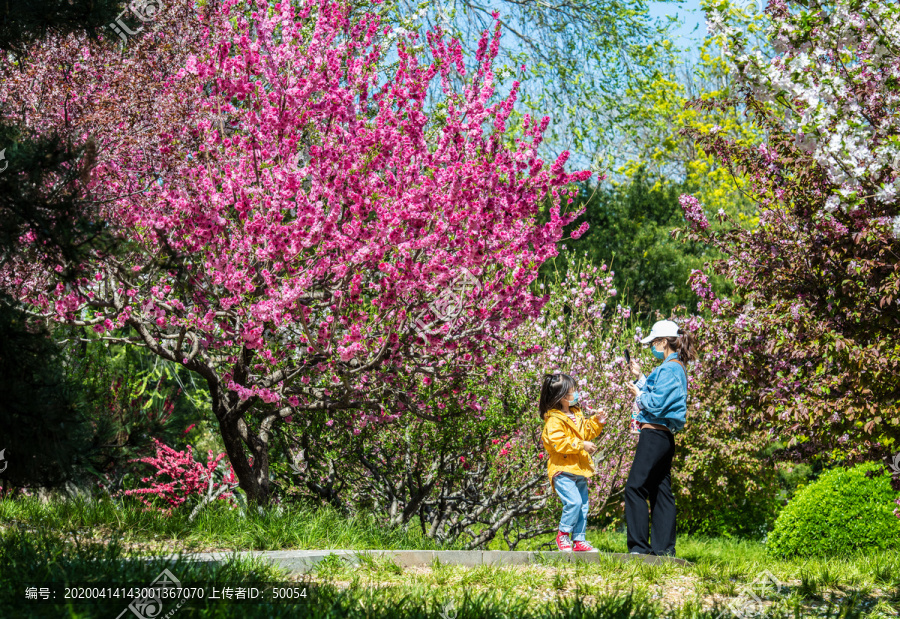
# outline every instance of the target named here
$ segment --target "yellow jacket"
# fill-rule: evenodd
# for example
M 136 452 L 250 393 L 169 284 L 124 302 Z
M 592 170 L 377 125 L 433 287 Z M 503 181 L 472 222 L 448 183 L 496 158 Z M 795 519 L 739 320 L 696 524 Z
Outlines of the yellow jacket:
M 573 405 L 570 409 L 575 415 L 576 419 L 574 423 L 565 413 L 557 409 L 549 409 L 545 416 L 545 423 L 541 438 L 548 455 L 548 473 L 552 486 L 554 476 L 561 472 L 590 477 L 594 474 L 593 460 L 583 447 L 584 441 L 590 441 L 602 433 L 604 423 L 600 422 L 596 414 L 585 421 L 580 407 Z

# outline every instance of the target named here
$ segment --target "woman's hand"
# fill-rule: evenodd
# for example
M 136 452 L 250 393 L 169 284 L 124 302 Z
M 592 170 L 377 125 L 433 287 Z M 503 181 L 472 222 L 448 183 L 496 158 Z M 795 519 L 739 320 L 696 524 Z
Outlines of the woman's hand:
M 589 453 L 587 454 L 592 454 L 596 452 L 597 451 L 597 447 L 596 446 L 593 442 L 589 441 L 584 441 L 583 445 L 583 449 L 587 451 Z
M 639 363 L 637 359 L 632 359 L 630 366 L 630 369 L 635 378 L 640 378 L 642 374 L 641 368 Z
M 637 396 L 640 392 L 640 391 L 637 386 L 632 383 L 626 383 L 626 387 L 631 391 L 633 396 Z

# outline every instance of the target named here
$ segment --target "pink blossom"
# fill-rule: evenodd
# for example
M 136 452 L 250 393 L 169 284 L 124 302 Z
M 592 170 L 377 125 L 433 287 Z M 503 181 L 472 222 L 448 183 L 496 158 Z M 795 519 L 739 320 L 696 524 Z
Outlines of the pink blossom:
M 691 226 L 703 230 L 707 230 L 709 224 L 705 214 L 698 200 L 693 196 L 686 194 L 682 194 L 678 199 L 684 213 L 685 217 Z

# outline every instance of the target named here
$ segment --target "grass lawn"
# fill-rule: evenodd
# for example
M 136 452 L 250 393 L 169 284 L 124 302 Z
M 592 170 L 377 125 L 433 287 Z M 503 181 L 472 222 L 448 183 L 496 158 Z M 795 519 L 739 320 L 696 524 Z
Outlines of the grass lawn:
M 0 617 L 117 617 L 128 604 L 46 604 L 13 602 L 23 596 L 24 582 L 149 583 L 165 566 L 184 583 L 243 583 L 300 580 L 318 585 L 314 602 L 296 605 L 241 605 L 192 600 L 176 610 L 172 617 L 419 617 L 457 619 L 481 617 L 611 617 L 740 618 L 726 608 L 729 603 L 746 616 L 757 609 L 752 593 L 758 597 L 765 617 L 900 617 L 900 555 L 894 552 L 821 559 L 776 560 L 767 556 L 761 542 L 679 536 L 677 553 L 694 565 L 651 565 L 604 560 L 595 564 L 558 564 L 552 560 L 531 566 L 467 568 L 436 564 L 429 567 L 401 569 L 385 558 L 368 557 L 356 568 L 330 557 L 310 576 L 293 575 L 251 560 L 235 560 L 219 568 L 185 562 L 121 561 L 148 552 L 170 553 L 176 550 L 315 548 L 440 548 L 412 528 L 407 531 L 380 528 L 375 520 L 343 518 L 325 509 L 314 513 L 293 511 L 242 520 L 226 510 L 208 512 L 189 524 L 185 515 L 167 517 L 100 504 L 57 503 L 43 506 L 35 501 L 0 501 Z M 600 550 L 624 552 L 624 533 L 593 531 L 588 537 Z M 754 588 L 752 583 L 775 578 Z
M 109 499 L 87 503 L 80 500 L 56 501 L 45 504 L 31 497 L 17 500 L 0 500 L 0 530 L 11 525 L 39 528 L 46 528 L 78 534 L 81 538 L 101 540 L 117 539 L 124 548 L 151 552 L 177 548 L 201 551 L 224 550 L 275 550 L 295 548 L 316 549 L 334 548 L 365 549 L 453 549 L 457 546 L 442 546 L 422 535 L 420 528 L 386 529 L 374 518 L 359 517 L 348 519 L 330 508 L 312 511 L 296 509 L 270 510 L 260 515 L 251 512 L 245 519 L 222 503 L 215 504 L 200 512 L 193 522 L 188 521 L 189 511 L 176 511 L 169 516 L 135 507 L 123 508 Z
M 637 561 L 624 564 L 611 558 L 598 563 L 554 564 L 502 567 L 483 566 L 474 568 L 440 565 L 424 568 L 400 569 L 384 558 L 370 558 L 358 567 L 348 566 L 338 559 L 330 560 L 316 572 L 315 579 L 348 588 L 393 588 L 396 594 L 425 598 L 437 592 L 454 600 L 469 595 L 501 595 L 533 609 L 559 600 L 580 601 L 588 605 L 627 597 L 639 607 L 653 609 L 651 616 L 696 616 L 700 610 L 723 609 L 729 604 L 744 605 L 744 613 L 750 613 L 751 592 L 760 598 L 768 616 L 801 617 L 831 616 L 900 617 L 900 556 L 895 552 L 826 559 L 782 561 L 767 557 L 762 543 L 719 539 L 701 539 L 682 536 L 678 542 L 678 555 L 694 563 L 688 567 L 671 564 L 652 566 Z M 626 538 L 622 533 L 594 534 L 591 541 L 599 548 L 612 548 L 621 553 Z M 844 605 L 843 614 L 836 609 Z

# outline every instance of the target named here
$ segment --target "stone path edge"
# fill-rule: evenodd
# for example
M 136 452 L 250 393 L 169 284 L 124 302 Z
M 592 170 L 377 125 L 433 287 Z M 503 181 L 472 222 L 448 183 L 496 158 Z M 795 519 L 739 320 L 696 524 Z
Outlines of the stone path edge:
M 306 573 L 312 571 L 315 565 L 329 556 L 335 556 L 353 565 L 359 565 L 364 555 L 388 557 L 399 567 L 431 566 L 436 560 L 442 564 L 475 567 L 482 565 L 493 565 L 497 566 L 583 562 L 595 563 L 607 558 L 623 562 L 637 560 L 652 565 L 671 563 L 682 565 L 692 565 L 682 558 L 647 555 L 634 555 L 622 553 L 591 552 L 581 553 L 565 553 L 549 551 L 536 551 L 392 550 L 373 549 L 369 550 L 319 549 L 313 550 L 249 551 L 189 553 L 178 555 L 165 555 L 166 559 L 182 558 L 196 561 L 220 563 L 235 555 L 242 558 L 258 557 L 286 570 L 297 573 Z

